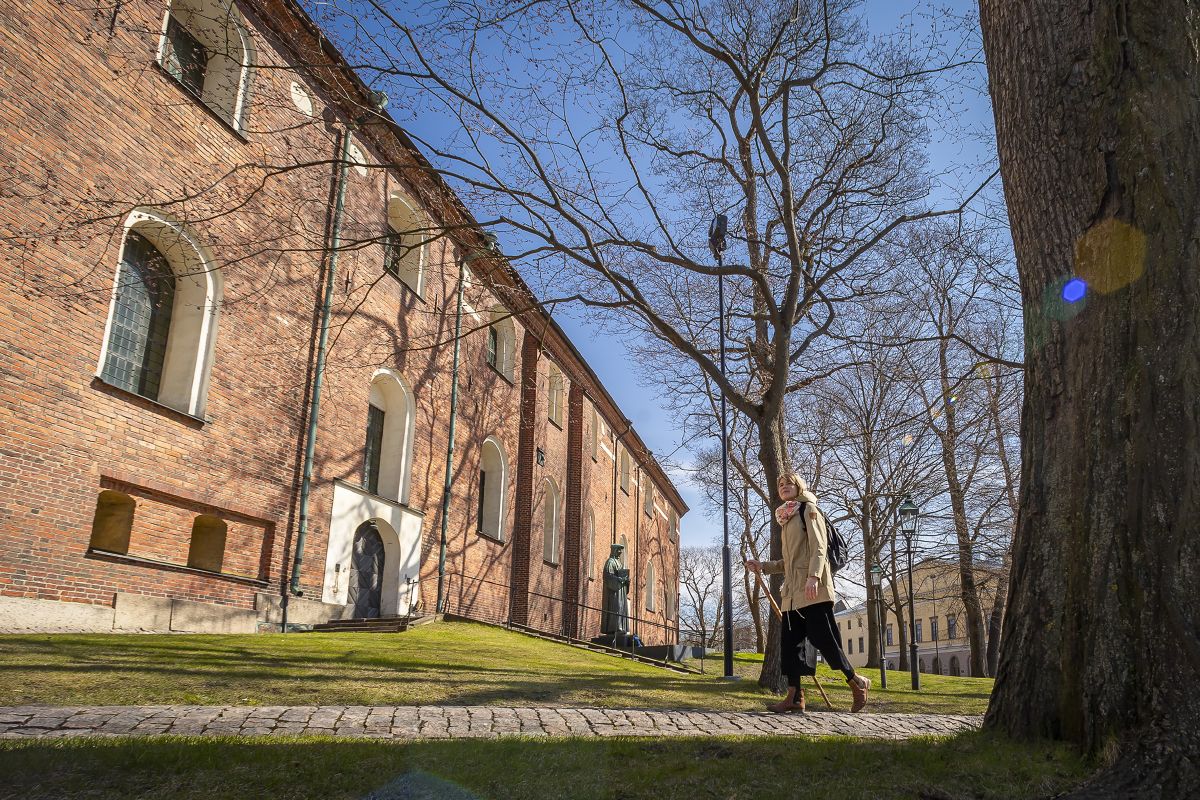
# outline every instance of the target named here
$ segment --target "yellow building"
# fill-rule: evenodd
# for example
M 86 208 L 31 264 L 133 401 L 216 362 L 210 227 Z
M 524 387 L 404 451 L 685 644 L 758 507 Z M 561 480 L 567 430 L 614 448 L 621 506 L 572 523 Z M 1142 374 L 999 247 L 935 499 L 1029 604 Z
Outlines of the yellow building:
M 927 559 L 914 565 L 915 625 L 919 672 L 970 676 L 970 650 L 961 595 L 957 562 L 946 559 Z M 847 655 L 855 668 L 866 666 L 869 649 L 866 603 L 834 611 Z M 888 669 L 900 669 L 901 623 L 907 629 L 909 621 L 908 608 L 904 605 L 902 622 L 898 622 L 892 609 L 887 609 L 884 633 L 884 651 Z M 992 567 L 980 566 L 975 569 L 975 578 L 980 592 L 985 628 L 991 614 L 1000 571 Z M 901 602 L 907 603 L 907 571 L 900 571 L 898 588 Z M 885 601 L 891 603 L 893 596 L 885 579 L 884 586 Z

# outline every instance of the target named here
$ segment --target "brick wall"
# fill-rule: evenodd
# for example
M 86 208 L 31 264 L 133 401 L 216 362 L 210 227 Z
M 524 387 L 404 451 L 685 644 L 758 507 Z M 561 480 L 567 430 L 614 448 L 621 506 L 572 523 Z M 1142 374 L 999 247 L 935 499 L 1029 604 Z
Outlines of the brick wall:
M 0 116 L 10 168 L 8 190 L 0 192 L 0 260 L 7 278 L 0 287 L 0 595 L 110 605 L 117 591 L 253 608 L 255 592 L 281 591 L 295 544 L 300 476 L 320 298 L 324 284 L 337 137 L 349 118 L 321 85 L 295 72 L 296 41 L 280 39 L 257 13 L 285 10 L 277 0 L 242 3 L 258 58 L 245 133 L 232 131 L 155 64 L 165 2 L 123 4 L 110 35 L 110 17 L 77 4 L 35 0 L 0 18 Z M 606 555 L 611 523 L 611 464 L 590 458 L 584 398 L 599 392 L 536 310 L 515 318 L 515 384 L 486 362 L 487 308 L 514 300 L 497 262 L 473 261 L 459 354 L 458 417 L 446 535 L 448 604 L 460 613 L 561 628 L 563 592 L 600 605 L 596 584 L 580 577 L 582 512 L 590 507 L 596 519 L 596 574 Z M 458 251 L 447 238 L 428 243 L 422 296 L 383 270 L 388 200 L 396 194 L 425 205 L 435 228 L 457 210 L 379 131 L 359 131 L 353 142 L 377 168 L 347 170 L 343 240 L 333 284 L 331 328 L 300 584 L 307 598 L 321 597 L 335 481 L 361 482 L 371 381 L 383 368 L 396 372 L 412 392 L 413 408 L 410 509 L 422 514 L 420 596 L 426 609 L 435 604 L 449 423 Z M 110 386 L 96 377 L 126 220 L 138 206 L 154 206 L 184 222 L 211 260 L 224 288 L 202 420 Z M 483 441 L 498 441 L 507 462 L 502 537 L 483 536 L 478 531 L 478 478 Z M 89 551 L 98 496 L 103 490 L 120 491 L 138 502 L 126 555 Z M 228 525 L 221 574 L 186 567 L 192 524 L 203 513 Z M 542 560 L 542 480 L 556 481 L 564 503 L 559 564 Z M 546 379 L 551 361 L 561 367 L 570 408 L 561 429 L 546 418 Z M 293 83 L 300 84 L 315 104 L 311 118 L 295 109 Z M 629 530 L 638 503 L 618 498 L 620 530 Z M 639 541 L 646 552 L 669 549 L 649 528 Z M 585 633 L 594 622 L 585 612 L 577 621 Z

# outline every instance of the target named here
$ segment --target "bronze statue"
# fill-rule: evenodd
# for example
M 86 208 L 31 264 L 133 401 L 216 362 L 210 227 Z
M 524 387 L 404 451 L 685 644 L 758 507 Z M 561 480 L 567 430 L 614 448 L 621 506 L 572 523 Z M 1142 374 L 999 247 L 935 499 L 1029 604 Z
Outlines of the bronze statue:
M 629 570 L 622 567 L 621 560 L 623 545 L 613 544 L 609 558 L 604 565 L 603 594 L 601 629 L 602 634 L 614 634 L 616 638 L 623 638 L 629 629 L 627 590 L 630 583 Z

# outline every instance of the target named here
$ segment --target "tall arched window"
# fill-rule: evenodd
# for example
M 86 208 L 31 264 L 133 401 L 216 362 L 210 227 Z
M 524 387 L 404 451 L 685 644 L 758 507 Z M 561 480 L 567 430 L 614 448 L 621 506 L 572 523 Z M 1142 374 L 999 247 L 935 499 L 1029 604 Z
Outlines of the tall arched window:
M 514 380 L 515 368 L 515 327 L 510 312 L 503 305 L 496 305 L 489 310 L 488 347 L 487 351 L 489 363 L 510 381 Z
M 599 446 L 599 416 L 594 405 L 590 406 L 589 424 L 589 430 L 590 452 L 591 456 L 594 460 L 598 458 Z
M 563 419 L 563 409 L 564 379 L 561 371 L 554 363 L 549 363 L 548 374 L 548 418 L 561 428 Z
M 543 538 L 543 556 L 545 561 L 555 564 L 559 564 L 559 545 L 560 503 L 559 491 L 552 479 L 546 479 L 543 484 L 544 491 Z
M 175 274 L 167 260 L 147 238 L 133 230 L 126 235 L 120 262 L 106 357 L 101 374 L 104 379 L 119 387 L 154 400 L 158 398 L 175 296 Z
M 592 579 L 594 576 L 595 554 L 595 518 L 593 509 L 589 508 L 587 512 L 584 534 L 585 538 L 585 554 L 584 574 L 587 579 Z
M 503 450 L 495 439 L 489 437 L 483 444 L 481 455 L 478 491 L 478 532 L 503 541 L 504 500 L 506 483 L 506 461 Z
M 172 0 L 160 48 L 159 60 L 163 69 L 219 116 L 237 130 L 242 130 L 247 115 L 249 86 L 255 59 L 253 43 L 236 4 L 227 0 Z
M 399 374 L 390 369 L 382 369 L 375 374 L 370 389 L 367 425 L 367 438 L 364 457 L 364 488 L 384 498 L 404 503 L 408 502 L 412 453 L 413 409 L 412 393 Z
M 203 416 L 222 292 L 221 273 L 183 224 L 151 210 L 138 210 L 128 218 L 98 370 L 101 380 L 196 417 Z
M 430 232 L 430 223 L 417 205 L 399 193 L 393 193 L 389 201 L 387 212 L 387 232 L 385 246 L 385 270 L 397 278 L 420 296 L 424 297 L 424 275 Z
M 656 605 L 656 598 L 655 567 L 653 557 L 647 561 L 645 585 L 645 602 L 647 610 L 653 612 L 657 610 Z
M 118 491 L 104 490 L 99 495 L 94 516 L 89 546 L 91 550 L 123 554 L 128 553 L 136 502 L 129 496 Z

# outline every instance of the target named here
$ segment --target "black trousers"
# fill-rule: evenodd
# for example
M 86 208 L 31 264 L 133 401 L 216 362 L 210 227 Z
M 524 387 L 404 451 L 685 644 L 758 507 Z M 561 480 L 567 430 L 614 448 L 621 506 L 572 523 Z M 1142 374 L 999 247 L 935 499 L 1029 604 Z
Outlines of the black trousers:
M 799 687 L 802 676 L 815 674 L 816 659 L 812 648 L 819 651 L 826 662 L 833 669 L 841 670 L 848 679 L 853 677 L 855 672 L 843 650 L 841 637 L 833 610 L 834 602 L 824 602 L 785 612 L 781 624 L 781 672 L 787 679 L 789 686 Z

